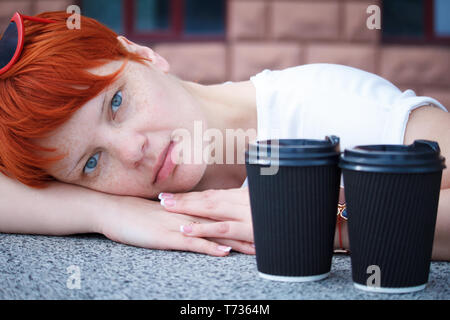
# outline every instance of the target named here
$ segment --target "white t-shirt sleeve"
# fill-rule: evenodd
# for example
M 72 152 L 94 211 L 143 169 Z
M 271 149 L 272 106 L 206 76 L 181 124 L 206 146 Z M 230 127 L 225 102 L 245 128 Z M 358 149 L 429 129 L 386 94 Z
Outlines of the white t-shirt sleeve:
M 250 78 L 256 89 L 257 117 L 257 140 L 280 138 L 324 139 L 328 135 L 335 135 L 340 137 L 340 146 L 341 152 L 356 145 L 375 144 L 403 144 L 404 131 L 410 111 L 420 106 L 431 104 L 446 111 L 445 107 L 436 100 L 429 97 L 417 97 L 412 90 L 402 91 L 388 81 L 374 74 L 350 67 L 331 64 L 309 64 L 281 70 L 272 71 L 267 69 Z

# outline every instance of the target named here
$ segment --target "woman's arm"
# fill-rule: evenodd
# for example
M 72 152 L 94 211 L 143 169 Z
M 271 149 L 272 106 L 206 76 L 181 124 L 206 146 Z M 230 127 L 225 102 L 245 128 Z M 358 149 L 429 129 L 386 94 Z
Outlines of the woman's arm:
M 17 181 L 0 174 L 0 232 L 7 233 L 62 235 L 81 233 L 99 232 L 99 212 L 107 210 L 106 206 L 110 203 L 109 195 L 89 190 L 84 188 L 58 182 L 51 182 L 49 187 L 44 189 L 35 189 L 24 185 Z
M 437 217 L 436 226 L 433 245 L 432 258 L 434 260 L 439 260 L 450 261 L 450 189 L 441 189 L 439 199 L 438 213 Z
M 200 237 L 190 238 L 183 236 L 179 231 L 179 225 L 187 225 L 193 221 L 210 222 L 212 220 L 195 218 L 187 215 L 168 213 L 155 201 L 134 197 L 111 195 L 73 185 L 53 181 L 47 189 L 33 189 L 0 174 L 0 232 L 11 233 L 53 235 L 67 235 L 79 233 L 100 233 L 112 240 L 130 245 L 154 249 L 178 250 L 198 252 L 218 256 L 227 255 L 230 247 L 238 251 L 249 254 L 254 254 L 254 248 L 244 242 L 222 237 L 205 239 Z

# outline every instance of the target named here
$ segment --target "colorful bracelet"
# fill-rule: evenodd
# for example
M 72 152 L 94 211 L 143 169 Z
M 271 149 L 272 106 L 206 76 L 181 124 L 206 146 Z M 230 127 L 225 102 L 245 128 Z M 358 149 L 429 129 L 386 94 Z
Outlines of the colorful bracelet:
M 337 222 L 338 228 L 339 244 L 340 248 L 333 251 L 336 253 L 347 253 L 351 252 L 343 247 L 342 238 L 341 226 L 344 221 L 347 221 L 347 214 L 346 205 L 345 203 L 341 204 L 339 202 L 337 210 Z
M 338 207 L 337 215 L 342 219 L 345 220 L 349 219 L 347 217 L 346 203 L 340 204 L 339 202 Z

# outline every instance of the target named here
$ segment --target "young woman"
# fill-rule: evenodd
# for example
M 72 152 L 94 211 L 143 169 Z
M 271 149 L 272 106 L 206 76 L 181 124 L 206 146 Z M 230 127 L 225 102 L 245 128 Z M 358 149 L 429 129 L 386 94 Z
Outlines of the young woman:
M 324 138 L 327 133 L 341 137 L 341 149 L 357 144 L 388 143 L 410 144 L 416 139 L 427 139 L 439 142 L 443 156 L 450 157 L 450 117 L 444 106 L 432 98 L 418 97 L 410 90 L 403 93 L 384 79 L 356 69 L 334 65 L 306 65 L 279 71 L 266 70 L 247 81 L 206 86 L 180 79 L 169 73 L 169 62 L 149 48 L 132 43 L 90 18 L 82 17 L 80 30 L 69 30 L 66 25 L 67 14 L 59 12 L 38 15 L 48 21 L 24 21 L 24 47 L 16 61 L 0 67 L 0 170 L 4 175 L 0 176 L 0 232 L 59 235 L 90 232 L 98 232 L 115 241 L 148 248 L 186 250 L 224 257 L 232 249 L 254 255 L 252 224 L 248 190 L 245 186 L 246 171 L 244 163 L 219 164 L 206 162 L 170 164 L 168 153 L 176 143 L 176 134 L 181 128 L 194 138 L 199 123 L 204 130 L 213 129 L 225 136 L 229 129 L 257 132 L 249 137 L 247 142 L 268 138 Z M 433 254 L 433 259 L 450 259 L 450 170 L 446 169 L 443 174 Z M 244 154 L 246 144 L 238 145 L 224 139 L 222 152 L 238 158 Z M 349 247 L 344 223 L 341 244 L 336 233 L 335 247 Z M 207 143 L 192 144 L 192 152 L 204 148 Z M 7 46 L 0 40 L 0 53 Z M 341 202 L 345 198 L 341 188 Z

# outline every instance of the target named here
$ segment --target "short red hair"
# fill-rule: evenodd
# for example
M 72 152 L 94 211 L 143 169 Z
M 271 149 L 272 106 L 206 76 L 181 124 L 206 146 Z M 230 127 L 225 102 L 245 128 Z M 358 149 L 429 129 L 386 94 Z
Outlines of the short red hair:
M 146 59 L 128 51 L 118 42 L 116 33 L 93 19 L 81 15 L 81 29 L 69 29 L 65 23 L 70 15 L 64 12 L 46 12 L 38 15 L 38 17 L 56 20 L 56 23 L 47 24 L 25 21 L 25 40 L 22 55 L 15 65 L 7 72 L 0 76 L 0 172 L 31 187 L 43 187 L 54 178 L 46 172 L 48 165 L 63 158 L 64 154 L 51 157 L 42 157 L 43 152 L 53 152 L 57 149 L 47 149 L 32 143 L 33 139 L 45 137 L 65 122 L 82 106 L 102 92 L 106 87 L 115 81 L 125 65 L 115 73 L 105 76 L 97 76 L 86 70 L 101 66 L 111 61 L 122 59 L 142 62 Z

